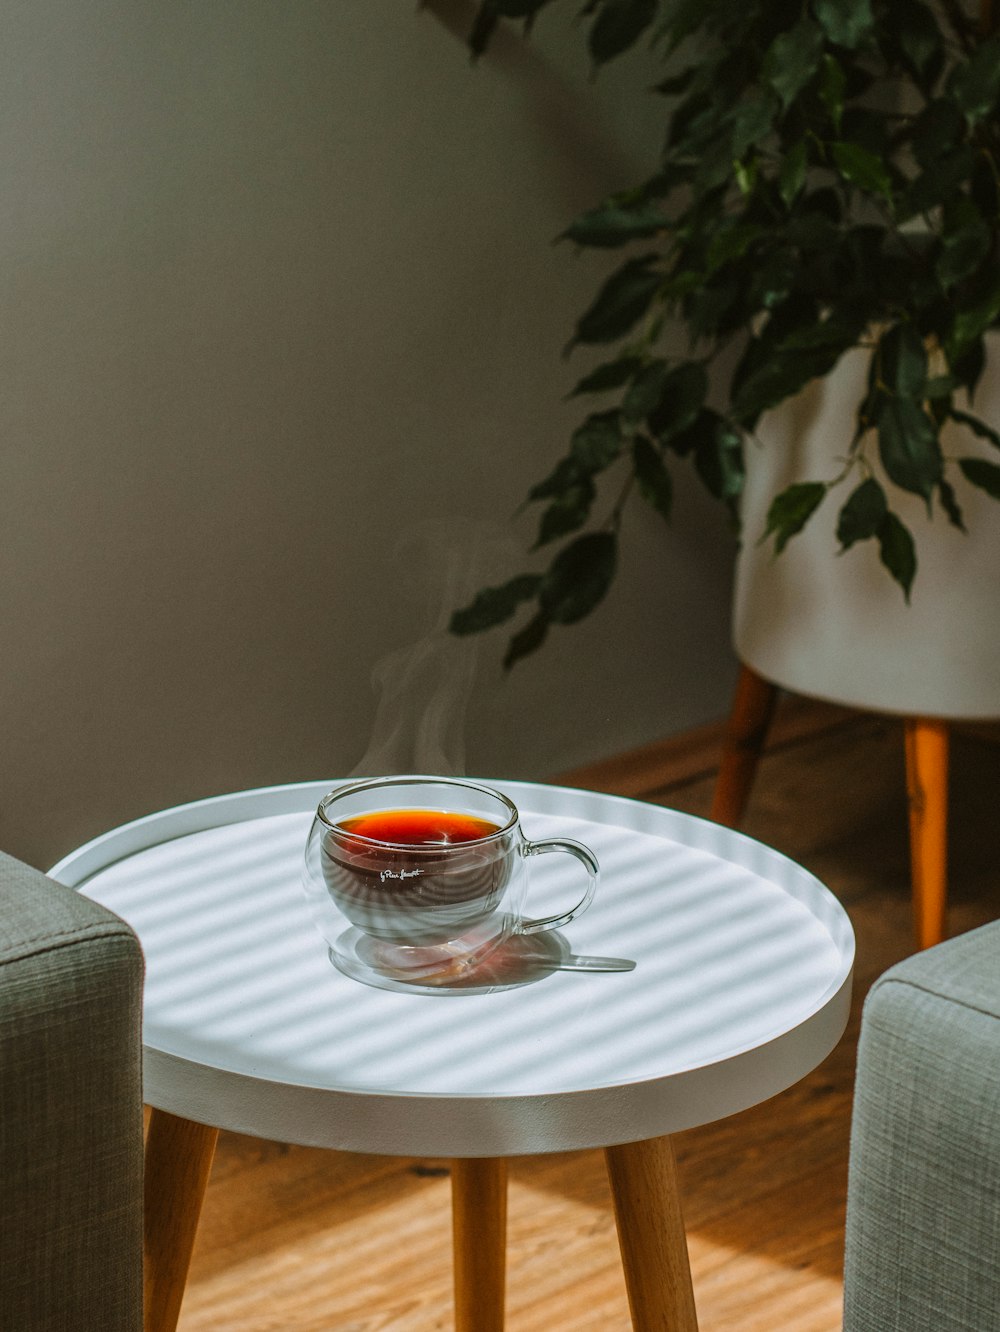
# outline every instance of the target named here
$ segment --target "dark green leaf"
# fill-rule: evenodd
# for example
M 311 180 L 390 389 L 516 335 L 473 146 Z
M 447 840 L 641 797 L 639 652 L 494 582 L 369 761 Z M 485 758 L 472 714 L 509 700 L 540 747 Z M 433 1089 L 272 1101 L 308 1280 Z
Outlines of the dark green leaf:
M 602 392 L 621 387 L 632 379 L 642 366 L 641 358 L 630 356 L 600 365 L 577 383 L 570 396 L 575 396 Z
M 754 222 L 749 222 L 739 218 L 729 218 L 721 225 L 712 236 L 708 246 L 707 259 L 708 270 L 711 274 L 727 263 L 742 257 L 753 243 L 763 234 L 765 228 Z
M 686 261 L 675 265 L 674 271 L 664 285 L 663 290 L 664 296 L 671 300 L 681 299 L 692 293 L 697 293 L 704 285 L 706 281 L 706 275 L 697 267 L 688 267 Z
M 660 400 L 667 371 L 666 361 L 658 359 L 646 364 L 635 377 L 624 398 L 622 406 L 622 414 L 626 422 L 634 424 L 644 420 L 655 408 Z
M 474 58 L 482 55 L 488 46 L 499 20 L 499 16 L 495 8 L 487 0 L 480 7 L 475 17 L 469 36 L 469 48 Z
M 860 484 L 852 493 L 840 511 L 836 534 L 842 548 L 846 550 L 857 541 L 875 537 L 887 512 L 886 496 L 880 484 L 872 477 Z
M 650 441 L 643 437 L 637 437 L 633 443 L 633 466 L 640 493 L 663 518 L 669 520 L 671 510 L 673 490 L 672 479 L 663 462 L 661 455 Z
M 806 252 L 826 252 L 835 247 L 840 236 L 836 223 L 824 213 L 815 209 L 809 208 L 798 211 L 790 220 L 786 230 L 786 236 L 789 244 Z
M 906 8 L 905 19 L 896 35 L 905 59 L 918 76 L 929 76 L 939 64 L 943 49 L 943 38 L 935 18 L 929 9 L 917 0 L 910 0 Z
M 891 179 L 880 157 L 855 143 L 844 141 L 838 141 L 833 144 L 831 149 L 833 160 L 841 176 L 852 184 L 867 192 L 891 198 L 892 190 Z
M 942 232 L 941 241 L 942 247 L 935 266 L 935 272 L 942 286 L 948 288 L 970 276 L 988 256 L 992 247 L 993 239 L 991 229 L 972 204 L 965 196 L 961 196 L 963 208 L 945 211 L 945 228 Z
M 989 115 L 996 105 L 1000 90 L 1000 34 L 980 43 L 966 62 L 955 66 L 948 81 L 947 89 L 971 124 Z
M 522 19 L 529 25 L 537 13 L 549 0 L 484 0 L 476 14 L 469 40 L 469 46 L 474 56 L 479 56 L 486 50 L 497 24 L 499 18 Z
M 800 532 L 826 495 L 828 486 L 821 482 L 800 482 L 793 484 L 775 496 L 768 509 L 764 538 L 773 534 L 775 538 L 775 553 L 781 553 L 790 538 Z
M 532 19 L 549 0 L 489 0 L 489 6 L 502 17 L 513 19 Z
M 783 247 L 765 256 L 759 263 L 754 263 L 749 283 L 745 290 L 746 307 L 753 310 L 772 310 L 786 301 L 800 273 L 800 266 L 797 256 Z
M 819 91 L 821 100 L 826 108 L 835 130 L 839 134 L 841 125 L 847 80 L 842 66 L 831 54 L 825 54 L 822 59 Z
M 528 494 L 529 501 L 536 501 L 566 494 L 579 485 L 584 478 L 575 459 L 569 456 L 561 459 L 551 473 L 544 479 L 532 487 Z
M 695 419 L 687 428 L 663 441 L 670 451 L 680 457 L 687 457 L 706 441 L 714 440 L 717 432 L 724 423 L 724 419 L 717 412 L 704 407 L 697 415 Z
M 981 336 L 968 343 L 961 345 L 957 351 L 950 343 L 946 343 L 951 371 L 958 383 L 966 389 L 971 401 L 985 368 L 985 339 Z
M 792 28 L 776 36 L 765 56 L 762 67 L 762 75 L 781 99 L 782 105 L 787 107 L 815 74 L 823 51 L 823 33 L 816 23 L 807 18 L 802 18 Z
M 914 154 L 919 164 L 926 169 L 933 168 L 945 154 L 954 148 L 962 138 L 965 128 L 963 118 L 953 101 L 939 97 L 928 103 L 914 122 L 912 143 Z
M 502 586 L 483 589 L 479 592 L 470 605 L 453 613 L 448 627 L 452 634 L 462 636 L 487 630 L 510 618 L 520 603 L 535 596 L 541 583 L 541 575 L 519 575 Z
M 672 162 L 666 164 L 633 190 L 618 196 L 620 201 L 628 207 L 638 207 L 641 203 L 664 199 L 681 186 L 689 183 L 692 175 L 691 166 L 680 163 Z
M 844 208 L 842 204 L 841 197 L 837 190 L 832 187 L 825 186 L 812 190 L 802 201 L 802 213 L 818 214 L 838 225 L 843 219 Z
M 717 134 L 724 119 L 719 105 L 704 91 L 698 90 L 685 99 L 674 111 L 670 120 L 667 141 L 671 160 L 687 157 L 698 157 Z
M 649 26 L 656 15 L 658 0 L 601 0 L 599 11 L 590 31 L 588 45 L 591 56 L 596 64 L 602 64 L 630 48 Z
M 578 484 L 559 495 L 542 513 L 536 544 L 536 549 L 580 529 L 588 519 L 595 494 L 595 488 L 589 477 L 585 477 Z
M 775 349 L 741 382 L 732 402 L 733 416 L 748 425 L 762 413 L 799 392 L 812 379 L 827 373 L 839 358 L 840 353 L 837 349 L 819 348 L 812 350 L 782 353 Z
M 890 128 L 893 122 L 892 118 L 887 118 L 886 111 L 852 101 L 845 108 L 841 124 L 842 131 L 840 138 L 846 142 L 857 144 L 879 160 L 889 157 L 892 149 Z
M 867 303 L 884 287 L 883 279 L 888 259 L 891 263 L 891 248 L 893 240 L 883 227 L 867 224 L 859 224 L 851 227 L 844 233 L 842 242 L 837 251 L 839 257 L 847 266 L 850 295 L 844 288 L 844 302 L 855 301 L 860 319 L 862 310 L 869 310 Z
M 659 400 L 648 416 L 650 429 L 659 441 L 665 442 L 690 427 L 701 409 L 708 391 L 708 379 L 704 366 L 698 362 L 684 362 L 672 368 L 662 379 Z
M 934 423 L 918 403 L 908 398 L 892 397 L 883 399 L 878 412 L 877 426 L 880 456 L 888 478 L 903 489 L 929 499 L 942 474 L 943 461 Z
M 983 490 L 996 499 L 1000 499 L 1000 466 L 979 458 L 963 458 L 958 460 L 960 468 L 967 481 Z
M 895 325 L 886 331 L 879 341 L 878 366 L 880 377 L 893 393 L 904 398 L 919 400 L 924 396 L 927 379 L 927 355 L 923 340 L 912 324 L 907 322 Z
M 842 314 L 835 312 L 823 321 L 802 326 L 782 339 L 780 343 L 781 353 L 799 351 L 825 349 L 841 352 L 855 345 L 865 330 L 866 320 L 846 309 Z
M 704 18 L 704 0 L 675 0 L 670 8 L 662 29 L 662 34 L 667 41 L 668 53 L 674 51 L 683 40 L 697 30 Z
M 942 505 L 951 524 L 960 530 L 965 531 L 963 516 L 954 491 L 949 482 L 943 478 L 939 483 L 938 490 Z
M 748 162 L 735 161 L 733 165 L 734 178 L 741 193 L 748 197 L 753 193 L 759 174 L 759 159 L 753 155 Z
M 774 120 L 779 108 L 777 102 L 771 96 L 754 96 L 741 101 L 735 109 L 730 119 L 731 133 L 728 144 L 728 153 L 731 158 L 742 158 L 748 148 L 758 146 L 771 131 Z
M 719 133 L 714 142 L 694 150 L 697 160 L 697 165 L 692 176 L 692 189 L 697 194 L 703 196 L 722 186 L 730 184 L 733 168 L 733 156 L 730 139 L 730 131 L 728 125 L 723 132 Z
M 604 597 L 613 579 L 617 561 L 617 541 L 613 532 L 587 533 L 575 540 L 558 554 L 543 579 L 539 592 L 539 601 L 543 612 L 550 621 L 563 624 L 575 623 L 589 614 Z
M 697 474 L 709 493 L 733 507 L 742 492 L 745 476 L 742 436 L 725 419 L 707 410 L 702 413 L 690 432 L 695 441 L 694 461 Z M 687 447 L 687 439 L 671 441 L 671 447 L 681 454 Z
M 582 472 L 593 474 L 609 466 L 620 454 L 622 442 L 620 414 L 616 409 L 592 414 L 574 431 L 571 442 L 571 455 L 577 462 Z
M 583 246 L 606 248 L 620 247 L 632 241 L 654 236 L 665 228 L 667 220 L 661 209 L 655 203 L 647 202 L 632 208 L 612 203 L 606 203 L 581 215 L 572 222 L 562 237 Z
M 968 144 L 961 144 L 953 151 L 932 164 L 913 180 L 906 190 L 897 215 L 904 219 L 931 211 L 955 196 L 968 180 L 974 166 L 974 156 Z
M 669 77 L 654 86 L 653 91 L 663 96 L 669 97 L 678 96 L 687 90 L 698 71 L 698 66 L 691 66 L 679 73 Z
M 920 233 L 910 241 L 911 251 L 909 255 L 900 252 L 891 236 L 887 237 L 881 267 L 877 274 L 873 299 L 878 303 L 874 308 L 892 315 L 898 310 L 911 312 L 916 319 L 923 320 L 931 310 L 930 322 L 936 327 L 947 320 L 947 312 L 941 308 L 941 289 L 933 275 L 932 264 L 915 258 L 930 238 Z
M 988 441 L 995 447 L 1000 449 L 1000 434 L 980 419 L 960 410 L 953 409 L 948 413 L 954 421 L 967 427 L 978 437 Z
M 800 292 L 794 292 L 789 299 L 779 305 L 759 330 L 758 336 L 749 341 L 734 373 L 733 380 L 735 386 L 741 385 L 751 371 L 755 371 L 772 358 L 774 351 L 784 339 L 795 334 L 797 330 L 814 326 L 821 321 L 822 308 L 815 299 Z
M 954 369 L 955 362 L 968 345 L 979 339 L 1000 315 L 1000 271 L 997 271 L 984 291 L 972 305 L 957 312 L 950 332 L 946 340 L 946 349 L 949 361 Z
M 571 346 L 575 343 L 602 343 L 616 340 L 627 334 L 649 309 L 663 280 L 662 274 L 652 266 L 657 262 L 657 255 L 646 255 L 629 260 L 613 274 L 601 288 L 596 299 L 579 320 Z
M 812 11 L 829 40 L 835 44 L 848 49 L 855 49 L 873 28 L 874 20 L 870 0 L 812 0 Z
M 535 651 L 543 644 L 548 632 L 549 622 L 543 613 L 539 613 L 520 631 L 510 639 L 503 663 L 504 669 L 510 669 L 516 661 Z
M 969 182 L 970 197 L 983 217 L 990 218 L 1000 214 L 1000 185 L 994 173 L 994 164 L 989 154 L 978 154 L 975 160 Z
M 894 513 L 887 512 L 877 534 L 880 550 L 880 560 L 903 590 L 908 602 L 916 569 L 916 557 L 915 546 L 911 533 Z
M 728 273 L 724 270 L 712 278 L 705 280 L 683 302 L 683 312 L 689 332 L 695 342 L 702 338 L 715 339 L 743 324 L 745 319 L 741 298 L 743 289 L 740 275 Z
M 807 141 L 803 138 L 786 153 L 782 161 L 779 176 L 779 193 L 786 207 L 790 207 L 801 191 L 805 181 L 807 162 Z

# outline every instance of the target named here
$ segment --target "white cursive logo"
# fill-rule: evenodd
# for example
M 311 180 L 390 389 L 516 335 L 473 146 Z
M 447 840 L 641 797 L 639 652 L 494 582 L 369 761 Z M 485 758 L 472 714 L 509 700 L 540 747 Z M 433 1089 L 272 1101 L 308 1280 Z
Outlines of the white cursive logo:
M 420 869 L 404 870 L 398 872 L 387 869 L 380 871 L 380 878 L 383 883 L 388 879 L 401 880 L 422 875 L 424 871 Z

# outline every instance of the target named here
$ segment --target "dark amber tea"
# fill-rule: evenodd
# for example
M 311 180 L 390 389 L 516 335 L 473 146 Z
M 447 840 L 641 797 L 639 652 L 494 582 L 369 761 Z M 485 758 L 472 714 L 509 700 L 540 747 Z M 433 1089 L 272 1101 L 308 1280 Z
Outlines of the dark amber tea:
M 335 823 L 324 836 L 321 858 L 324 881 L 333 900 L 352 924 L 378 940 L 420 946 L 446 943 L 487 921 L 499 908 L 511 874 L 512 832 L 504 833 L 499 824 L 468 813 L 415 808 L 371 811 Z
M 401 809 L 370 813 L 340 821 L 337 827 L 349 833 L 372 840 L 397 845 L 449 845 L 482 839 L 500 831 L 499 826 L 493 822 L 467 814 L 421 809 Z

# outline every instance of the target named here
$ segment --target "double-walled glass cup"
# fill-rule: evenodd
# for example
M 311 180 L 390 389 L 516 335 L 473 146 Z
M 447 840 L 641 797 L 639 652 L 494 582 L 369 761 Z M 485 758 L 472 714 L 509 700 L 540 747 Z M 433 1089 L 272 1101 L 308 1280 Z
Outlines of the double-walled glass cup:
M 528 840 L 522 832 L 517 807 L 502 793 L 470 780 L 406 775 L 357 781 L 332 791 L 319 804 L 306 845 L 304 883 L 314 921 L 327 942 L 331 961 L 344 973 L 374 984 L 426 984 L 445 989 L 452 980 L 465 989 L 471 972 L 511 936 L 556 930 L 581 913 L 591 902 L 599 877 L 599 865 L 589 848 L 571 839 Z M 530 858 L 557 850 L 574 856 L 586 870 L 586 889 L 577 903 L 562 912 L 537 919 L 526 915 Z

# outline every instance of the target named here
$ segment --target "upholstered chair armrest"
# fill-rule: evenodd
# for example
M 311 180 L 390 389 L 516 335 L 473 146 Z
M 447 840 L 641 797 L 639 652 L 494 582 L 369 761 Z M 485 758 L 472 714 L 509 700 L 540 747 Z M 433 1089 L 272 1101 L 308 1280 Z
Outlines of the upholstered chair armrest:
M 109 911 L 0 852 L 0 1327 L 15 1332 L 139 1332 L 142 1326 L 142 1138 L 141 1043 L 142 954 L 130 928 Z
M 845 1265 L 845 1332 L 980 1332 L 1000 1325 L 1000 922 L 995 922 L 916 955 L 888 971 L 870 991 L 864 1009 L 859 1046 L 850 1160 Z

